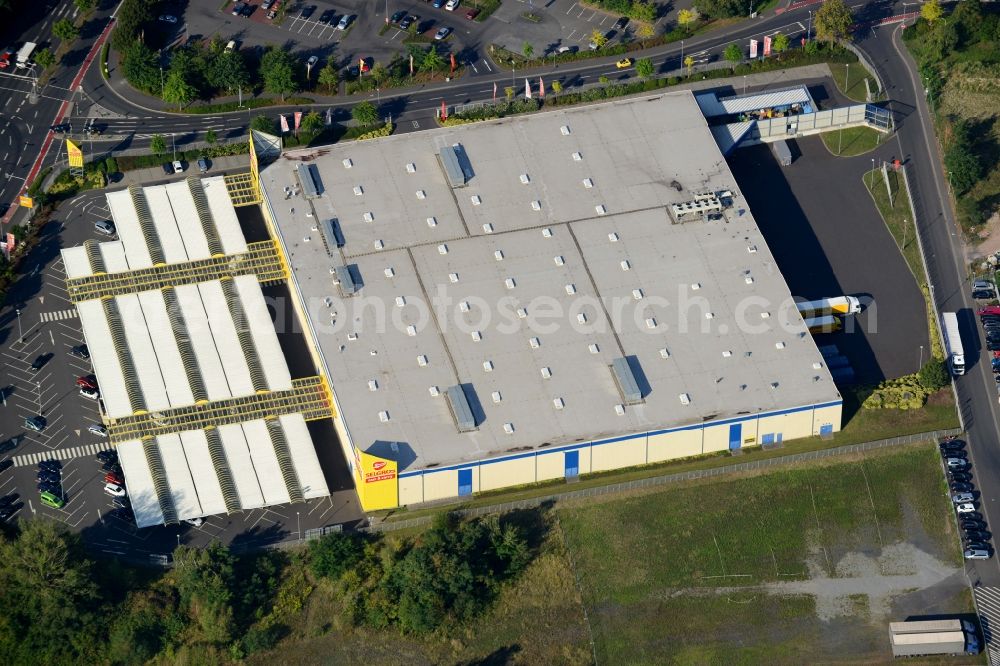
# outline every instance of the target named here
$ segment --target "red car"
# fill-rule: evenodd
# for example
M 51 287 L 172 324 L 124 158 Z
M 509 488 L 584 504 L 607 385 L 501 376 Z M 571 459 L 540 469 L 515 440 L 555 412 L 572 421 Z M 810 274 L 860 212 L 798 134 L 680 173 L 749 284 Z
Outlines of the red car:
M 8 49 L 0 52 L 0 69 L 8 69 L 11 65 L 11 58 L 14 52 Z
M 118 473 L 110 472 L 105 475 L 104 479 L 106 483 L 110 483 L 118 485 L 124 485 L 124 479 Z
M 475 20 L 479 13 L 480 13 L 480 9 L 474 8 L 469 10 L 466 14 L 466 18 L 469 20 Z
M 78 377 L 76 381 L 76 385 L 81 388 L 86 388 L 94 390 L 98 390 L 98 386 L 96 381 L 96 377 L 92 376 L 86 376 Z

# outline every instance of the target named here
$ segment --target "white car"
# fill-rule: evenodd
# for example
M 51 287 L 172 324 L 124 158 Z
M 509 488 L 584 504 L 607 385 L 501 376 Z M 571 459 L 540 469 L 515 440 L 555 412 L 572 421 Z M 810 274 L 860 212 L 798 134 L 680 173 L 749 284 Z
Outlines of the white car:
M 189 524 L 195 527 L 200 527 L 204 522 L 204 518 L 200 517 L 189 519 L 185 519 L 184 522 Z
M 115 497 L 125 497 L 127 493 L 124 488 L 117 484 L 113 483 L 107 483 L 104 487 L 104 492 L 109 495 Z
M 337 30 L 346 30 L 353 21 L 355 17 L 354 15 L 344 15 L 339 22 L 336 27 Z
M 454 11 L 460 4 L 460 0 L 448 0 L 444 8 L 448 11 Z
M 972 503 L 962 503 L 955 506 L 957 513 L 961 514 L 966 513 L 974 513 L 976 509 Z
M 965 459 L 955 458 L 947 458 L 945 461 L 946 466 L 950 469 L 963 469 L 969 464 Z
M 975 498 L 973 494 L 965 492 L 963 493 L 957 493 L 952 496 L 953 503 L 958 504 L 974 502 Z
M 88 387 L 81 387 L 79 390 L 79 394 L 84 397 L 94 400 L 98 400 L 100 397 L 99 391 Z
M 175 160 L 172 164 L 175 173 L 182 173 L 184 170 L 184 166 L 180 160 Z
M 964 558 L 972 560 L 973 559 L 990 559 L 990 552 L 985 549 L 969 549 L 964 551 Z
M 93 424 L 88 427 L 88 431 L 93 434 L 103 437 L 107 437 L 108 435 L 107 429 L 101 424 Z
M 307 66 L 311 67 L 315 66 L 318 62 L 319 58 L 315 55 L 308 57 L 307 64 Z

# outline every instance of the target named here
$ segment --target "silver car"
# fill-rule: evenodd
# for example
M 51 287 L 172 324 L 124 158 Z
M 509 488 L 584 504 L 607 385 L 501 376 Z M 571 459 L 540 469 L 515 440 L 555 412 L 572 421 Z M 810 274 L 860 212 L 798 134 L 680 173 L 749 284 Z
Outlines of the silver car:
M 962 503 L 955 506 L 957 513 L 961 514 L 966 513 L 975 513 L 975 506 L 971 503 Z
M 975 501 L 975 498 L 973 494 L 966 492 L 961 493 L 957 493 L 952 496 L 953 503 L 957 504 L 970 503 Z
M 990 554 L 989 550 L 983 549 L 968 549 L 964 551 L 964 558 L 971 560 L 977 559 L 981 559 L 985 560 L 990 558 Z

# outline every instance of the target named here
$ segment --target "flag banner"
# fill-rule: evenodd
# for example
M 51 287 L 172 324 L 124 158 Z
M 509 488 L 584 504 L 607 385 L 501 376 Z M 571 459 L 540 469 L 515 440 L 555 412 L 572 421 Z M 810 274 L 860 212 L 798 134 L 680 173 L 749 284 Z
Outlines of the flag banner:
M 8 254 L 13 251 L 15 247 L 16 243 L 13 233 L 8 232 L 7 235 L 6 246 Z
M 361 57 L 363 58 L 359 58 L 359 72 L 363 74 L 363 73 L 367 72 L 369 68 L 367 66 L 365 60 L 365 58 Z
M 544 98 L 545 94 L 545 88 L 543 79 L 540 75 L 539 80 L 538 90 L 539 98 Z
M 325 123 L 328 126 L 332 125 L 332 108 L 327 107 L 329 108 L 326 110 Z
M 494 82 L 493 87 L 493 100 L 495 103 L 497 95 L 498 87 L 498 86 L 496 82 Z
M 289 129 L 286 117 L 284 115 L 280 115 L 280 125 L 282 133 L 288 133 Z
M 529 81 L 526 77 L 525 82 L 525 98 L 527 99 L 531 99 L 532 97 L 530 85 Z
M 750 59 L 756 59 L 758 52 L 758 40 L 754 39 L 750 39 Z
M 410 66 L 410 75 L 413 76 L 414 74 L 414 58 L 412 54 L 410 54 L 409 62 Z
M 456 68 L 456 62 L 454 53 L 450 53 L 450 63 L 451 71 L 453 74 Z
M 763 55 L 766 57 L 771 55 L 772 41 L 772 37 L 767 36 L 764 38 L 763 51 Z
M 66 142 L 66 146 L 68 158 L 69 167 L 81 168 L 83 167 L 84 159 L 82 149 L 67 138 Z
M 446 120 L 448 116 L 447 115 L 447 108 L 443 99 L 441 103 L 441 107 L 440 116 L 441 120 Z

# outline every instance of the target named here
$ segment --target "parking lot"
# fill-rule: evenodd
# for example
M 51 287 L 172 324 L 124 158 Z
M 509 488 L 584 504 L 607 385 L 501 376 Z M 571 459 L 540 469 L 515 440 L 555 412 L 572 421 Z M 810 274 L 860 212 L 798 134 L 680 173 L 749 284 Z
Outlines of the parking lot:
M 836 158 L 827 151 L 819 137 L 807 137 L 791 142 L 794 161 L 790 167 L 780 167 L 766 144 L 737 150 L 727 159 L 793 295 L 809 299 L 846 294 L 860 296 L 867 309 L 855 318 L 854 332 L 848 325 L 841 332 L 816 336 L 817 345 L 835 345 L 849 359 L 859 382 L 871 383 L 915 372 L 930 356 L 924 301 L 914 278 L 882 220 L 861 179 L 871 167 L 871 154 L 852 158 Z M 878 159 L 892 160 L 884 145 Z
M 108 440 L 88 431 L 88 426 L 100 422 L 96 401 L 81 396 L 75 380 L 92 372 L 89 362 L 70 353 L 72 348 L 83 343 L 79 322 L 64 288 L 65 275 L 58 249 L 79 244 L 90 238 L 107 240 L 95 232 L 93 223 L 110 218 L 102 192 L 88 192 L 62 205 L 54 221 L 43 227 L 41 241 L 27 260 L 27 274 L 13 286 L 7 306 L 0 313 L 0 352 L 4 365 L 0 423 L 0 499 L 0 517 L 11 521 L 43 516 L 63 523 L 82 534 L 91 550 L 140 560 L 169 553 L 178 543 L 205 545 L 214 539 L 247 548 L 300 538 L 312 529 L 341 524 L 354 524 L 363 516 L 331 422 L 311 422 L 309 426 L 332 496 L 303 503 L 256 509 L 231 515 L 209 516 L 200 527 L 186 524 L 138 530 L 133 523 L 113 513 L 112 497 L 104 492 L 104 472 L 96 454 L 109 448 Z M 294 376 L 315 372 L 304 351 L 305 341 L 295 327 L 284 321 L 278 324 L 279 338 Z M 41 504 L 38 491 L 39 461 L 60 460 L 62 469 L 57 480 L 66 504 L 58 509 Z M 41 433 L 25 427 L 25 418 L 40 415 L 47 421 Z M 37 372 L 29 367 L 37 357 L 53 354 Z M 280 299 L 283 287 L 270 287 L 269 298 Z

